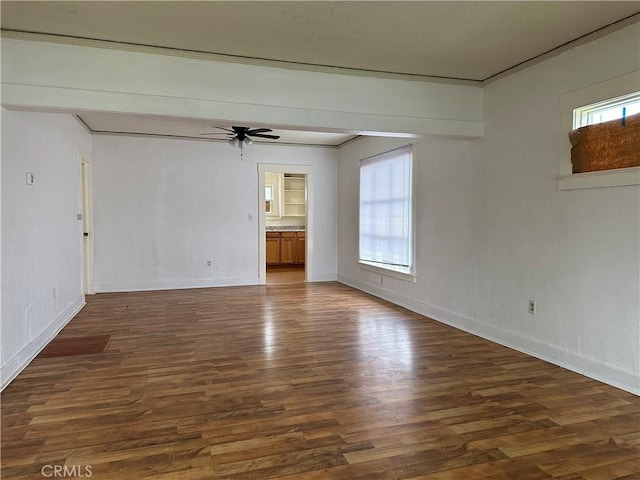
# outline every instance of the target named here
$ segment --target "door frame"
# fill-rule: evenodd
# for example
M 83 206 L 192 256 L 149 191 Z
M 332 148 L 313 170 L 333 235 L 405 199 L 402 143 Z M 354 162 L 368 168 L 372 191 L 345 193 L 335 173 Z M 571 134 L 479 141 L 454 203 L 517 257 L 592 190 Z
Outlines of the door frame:
M 94 240 L 93 207 L 92 172 L 92 163 L 82 155 L 80 162 L 81 188 L 80 187 L 81 199 L 81 204 L 80 204 L 82 216 L 81 226 L 82 244 L 82 270 L 81 274 L 82 278 L 82 290 L 84 295 L 90 295 L 95 294 L 94 280 Z M 84 232 L 88 232 L 89 236 L 84 236 Z
M 313 169 L 312 165 L 291 164 L 280 164 L 258 163 L 257 167 L 258 171 L 258 211 L 259 253 L 258 257 L 259 263 L 259 284 L 266 284 L 266 223 L 265 200 L 265 172 L 302 174 L 306 175 L 305 233 L 305 281 L 310 282 L 314 281 L 313 270 L 313 237 L 314 229 L 313 200 L 314 196 L 313 177 Z

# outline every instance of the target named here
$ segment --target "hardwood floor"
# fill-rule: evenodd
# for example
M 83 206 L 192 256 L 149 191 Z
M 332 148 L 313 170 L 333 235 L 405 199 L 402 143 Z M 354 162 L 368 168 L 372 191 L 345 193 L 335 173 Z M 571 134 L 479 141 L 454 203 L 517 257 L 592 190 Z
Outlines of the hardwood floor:
M 447 326 L 337 283 L 303 284 L 96 295 L 60 334 L 60 338 L 109 336 L 105 349 L 98 353 L 38 357 L 2 394 L 2 479 L 53 479 L 54 467 L 97 479 L 251 479 L 284 478 L 288 480 L 487 479 L 530 480 L 534 479 L 591 480 L 640 478 L 640 421 L 638 397 Z
M 305 271 L 304 266 L 300 267 L 267 267 L 266 276 L 268 285 L 275 284 L 281 284 L 300 283 L 305 282 Z

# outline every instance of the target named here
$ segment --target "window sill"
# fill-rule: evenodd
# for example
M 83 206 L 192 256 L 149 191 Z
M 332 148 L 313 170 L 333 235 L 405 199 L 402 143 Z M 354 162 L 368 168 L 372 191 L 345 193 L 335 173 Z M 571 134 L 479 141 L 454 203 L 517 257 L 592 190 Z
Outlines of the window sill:
M 636 185 L 640 185 L 640 167 L 632 167 L 623 169 L 607 170 L 567 175 L 557 177 L 557 184 L 558 190 L 567 190 L 597 188 Z
M 376 264 L 371 263 L 362 261 L 359 261 L 360 267 L 362 269 L 370 271 L 386 276 L 391 277 L 410 282 L 415 283 L 416 279 L 415 273 L 408 272 L 382 267 Z

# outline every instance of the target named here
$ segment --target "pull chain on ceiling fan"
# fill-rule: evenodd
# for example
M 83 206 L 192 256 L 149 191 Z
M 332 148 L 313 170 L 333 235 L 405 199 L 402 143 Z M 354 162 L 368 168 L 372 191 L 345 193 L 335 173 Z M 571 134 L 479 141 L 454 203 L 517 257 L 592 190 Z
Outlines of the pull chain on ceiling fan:
M 218 132 L 202 133 L 201 136 L 210 136 L 223 135 L 228 137 L 229 142 L 232 146 L 240 148 L 241 152 L 241 161 L 243 158 L 243 148 L 251 145 L 253 141 L 252 137 L 255 137 L 271 139 L 279 139 L 281 136 L 269 134 L 267 134 L 273 130 L 266 128 L 260 128 L 252 129 L 248 127 L 232 126 L 231 129 L 223 127 L 213 126 L 226 132 Z

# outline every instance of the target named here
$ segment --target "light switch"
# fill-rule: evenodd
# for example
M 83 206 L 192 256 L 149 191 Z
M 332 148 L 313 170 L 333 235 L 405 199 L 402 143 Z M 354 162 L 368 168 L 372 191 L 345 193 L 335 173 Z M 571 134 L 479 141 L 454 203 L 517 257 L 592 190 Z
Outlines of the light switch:
M 26 184 L 29 185 L 33 185 L 35 182 L 35 174 L 32 172 L 26 172 Z

